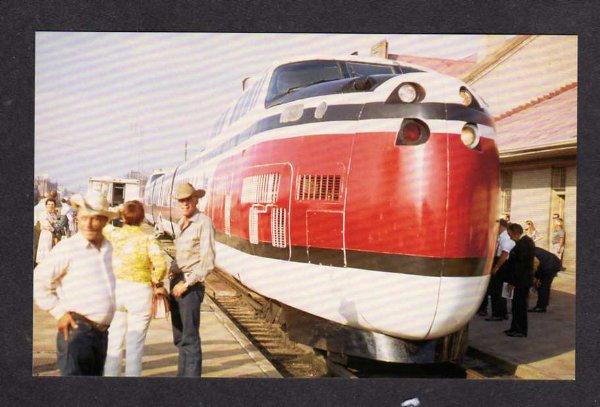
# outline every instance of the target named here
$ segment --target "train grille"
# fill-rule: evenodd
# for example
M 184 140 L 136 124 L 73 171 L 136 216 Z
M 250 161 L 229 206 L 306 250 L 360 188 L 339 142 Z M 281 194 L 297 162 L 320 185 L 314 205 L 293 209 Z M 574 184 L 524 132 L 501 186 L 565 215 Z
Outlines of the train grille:
M 273 208 L 271 214 L 271 227 L 272 245 L 275 247 L 284 248 L 287 246 L 286 235 L 286 208 Z
M 340 199 L 341 179 L 340 175 L 308 175 L 304 174 L 298 176 L 297 183 L 297 189 L 296 200 L 314 200 L 337 201 Z

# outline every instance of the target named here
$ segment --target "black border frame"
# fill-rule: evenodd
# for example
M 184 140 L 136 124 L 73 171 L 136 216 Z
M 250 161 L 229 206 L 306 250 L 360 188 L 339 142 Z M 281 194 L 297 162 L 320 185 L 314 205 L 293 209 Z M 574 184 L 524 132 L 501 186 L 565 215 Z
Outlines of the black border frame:
M 418 396 L 422 406 L 500 405 L 590 405 L 598 402 L 598 374 L 599 350 L 597 337 L 600 305 L 595 291 L 599 286 L 600 261 L 593 255 L 600 241 L 597 228 L 600 211 L 595 192 L 600 190 L 598 122 L 594 116 L 599 105 L 598 26 L 600 3 L 589 1 L 476 1 L 450 2 L 436 0 L 407 3 L 327 0 L 304 2 L 281 0 L 276 2 L 216 1 L 137 2 L 49 1 L 10 1 L 0 3 L 1 44 L 0 139 L 0 176 L 4 199 L 0 200 L 2 238 L 0 242 L 2 309 L 0 313 L 0 344 L 3 355 L 0 359 L 0 402 L 4 405 L 22 404 L 181 405 L 396 405 L 407 399 Z M 34 116 L 35 31 L 267 32 L 443 33 L 486 33 L 577 34 L 579 47 L 578 128 L 578 187 L 577 308 L 576 381 L 464 381 L 453 379 L 365 379 L 353 381 L 341 379 L 204 379 L 195 381 L 166 378 L 128 379 L 84 378 L 41 378 L 32 376 L 32 275 L 31 240 Z

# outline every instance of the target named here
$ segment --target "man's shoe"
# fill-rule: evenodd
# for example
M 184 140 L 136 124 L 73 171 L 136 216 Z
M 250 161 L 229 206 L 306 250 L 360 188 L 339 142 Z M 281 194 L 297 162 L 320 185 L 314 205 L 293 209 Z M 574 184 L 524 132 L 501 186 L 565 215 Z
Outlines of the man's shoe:
M 528 310 L 528 312 L 537 313 L 545 313 L 547 309 L 536 307 L 533 308 Z
M 497 317 L 491 316 L 493 317 L 486 318 L 485 321 L 502 321 L 505 319 L 502 317 Z
M 527 337 L 527 335 L 522 333 L 513 331 L 508 331 L 510 332 L 506 332 L 506 335 L 510 337 L 518 337 L 520 338 Z
M 478 316 L 482 316 L 483 317 L 487 316 L 487 311 L 478 311 L 477 314 Z
M 502 331 L 506 334 L 514 332 L 515 331 L 513 331 L 509 329 Z

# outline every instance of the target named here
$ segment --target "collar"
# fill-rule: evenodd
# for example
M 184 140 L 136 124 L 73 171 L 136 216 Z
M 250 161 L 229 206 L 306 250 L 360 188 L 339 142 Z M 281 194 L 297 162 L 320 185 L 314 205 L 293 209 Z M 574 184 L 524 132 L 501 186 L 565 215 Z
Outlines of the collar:
M 80 247 L 88 249 L 91 248 L 98 249 L 92 243 L 85 238 L 82 234 L 78 232 L 77 234 L 70 239 L 72 239 L 76 240 L 75 241 Z M 108 241 L 106 237 L 103 237 L 103 240 L 101 245 L 99 249 L 102 251 L 106 249 L 108 244 Z
M 197 208 L 194 213 L 189 219 L 190 223 L 196 223 L 199 221 L 200 213 Z M 178 223 L 180 227 L 183 223 L 183 218 L 182 216 L 178 222 Z

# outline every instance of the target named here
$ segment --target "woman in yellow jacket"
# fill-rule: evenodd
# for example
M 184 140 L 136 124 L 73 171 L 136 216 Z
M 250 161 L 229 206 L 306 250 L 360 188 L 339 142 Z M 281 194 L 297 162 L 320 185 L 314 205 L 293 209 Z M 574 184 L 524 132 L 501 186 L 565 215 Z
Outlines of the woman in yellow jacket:
M 120 367 L 124 348 L 126 347 L 126 365 L 125 372 L 126 376 L 140 376 L 145 338 L 151 318 L 152 297 L 155 290 L 165 290 L 160 285 L 166 273 L 166 261 L 158 244 L 151 234 L 147 234 L 142 231 L 140 225 L 144 218 L 144 207 L 139 201 L 129 201 L 124 204 L 122 211 L 124 222 L 123 228 L 116 228 L 109 225 L 104 230 L 104 235 L 111 243 L 113 247 L 113 269 L 116 279 L 115 299 L 116 303 L 116 312 L 109 329 L 107 356 L 104 368 L 104 376 L 120 376 L 121 371 Z

